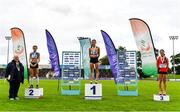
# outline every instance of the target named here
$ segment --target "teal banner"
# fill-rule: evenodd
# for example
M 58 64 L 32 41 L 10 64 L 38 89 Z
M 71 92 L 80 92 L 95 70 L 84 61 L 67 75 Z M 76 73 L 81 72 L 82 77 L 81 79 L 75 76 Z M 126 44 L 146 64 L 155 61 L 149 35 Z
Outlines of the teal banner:
M 84 70 L 84 79 L 89 79 L 90 69 L 90 64 L 89 60 L 90 62 L 89 53 L 89 49 L 91 46 L 91 39 L 89 38 L 80 37 L 78 38 L 80 43 L 82 56 L 82 66 Z

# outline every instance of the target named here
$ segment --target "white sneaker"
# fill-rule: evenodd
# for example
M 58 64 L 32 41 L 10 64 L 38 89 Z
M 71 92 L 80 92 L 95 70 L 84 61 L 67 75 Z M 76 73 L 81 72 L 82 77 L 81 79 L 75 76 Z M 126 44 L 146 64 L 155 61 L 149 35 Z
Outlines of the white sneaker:
M 13 101 L 15 99 L 13 98 L 9 98 L 10 101 Z
M 20 100 L 19 97 L 15 97 L 15 100 Z
M 92 82 L 94 81 L 90 81 L 90 84 L 94 83 Z

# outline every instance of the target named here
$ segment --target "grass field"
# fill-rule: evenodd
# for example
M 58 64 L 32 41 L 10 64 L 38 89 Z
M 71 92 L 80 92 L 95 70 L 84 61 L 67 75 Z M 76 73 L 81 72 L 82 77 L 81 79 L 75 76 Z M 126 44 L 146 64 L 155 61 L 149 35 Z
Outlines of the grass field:
M 153 101 L 153 94 L 157 93 L 157 81 L 145 80 L 143 80 L 139 81 L 139 96 L 137 97 L 117 96 L 117 92 L 116 87 L 113 81 L 111 80 L 107 80 L 99 81 L 102 83 L 103 87 L 103 99 L 100 101 L 90 101 L 84 100 L 84 84 L 89 81 L 82 81 L 81 94 L 80 96 L 62 96 L 58 90 L 57 92 L 57 81 L 55 80 L 41 80 L 40 82 L 40 86 L 44 88 L 44 98 L 42 99 L 24 99 L 24 90 L 28 85 L 27 83 L 21 86 L 19 93 L 20 100 L 18 101 L 9 101 L 8 98 L 8 86 L 9 88 L 8 82 L 4 83 L 4 80 L 0 80 L 0 111 L 55 111 L 71 111 L 75 110 L 80 111 L 131 111 L 137 111 L 141 110 L 142 111 L 169 111 L 171 110 L 180 111 L 180 82 L 167 82 L 167 92 L 170 96 L 171 101 L 169 102 L 157 102 Z

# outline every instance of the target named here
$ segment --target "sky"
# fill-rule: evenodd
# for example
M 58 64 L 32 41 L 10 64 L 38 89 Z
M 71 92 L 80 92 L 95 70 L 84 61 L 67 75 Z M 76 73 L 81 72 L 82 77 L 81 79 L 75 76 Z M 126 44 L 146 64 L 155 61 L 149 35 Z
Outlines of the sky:
M 97 44 L 101 49 L 101 57 L 107 54 L 106 52 L 102 36 L 100 30 L 106 31 L 110 36 L 115 44 L 116 48 L 120 45 L 126 47 L 127 50 L 137 50 L 134 38 L 132 32 L 129 20 L 131 18 L 139 18 L 144 20 L 150 27 L 155 47 L 159 49 L 165 49 L 167 57 L 171 57 L 169 56 L 172 55 L 172 42 L 168 37 L 174 35 L 180 36 L 180 0 L 0 0 L 0 42 L 0 64 L 4 64 L 7 63 L 7 40 L 5 40 L 5 36 L 10 36 L 10 28 L 14 27 L 18 27 L 22 29 L 25 35 L 26 45 L 28 56 L 32 50 L 32 45 L 38 45 L 38 50 L 41 54 L 41 60 L 40 64 L 48 64 L 49 57 L 47 49 L 46 42 L 45 29 L 49 30 L 54 38 L 58 49 L 61 61 L 62 51 L 80 51 L 80 45 L 77 37 L 89 37 L 97 40 Z M 180 41 L 179 39 L 175 41 L 175 53 L 180 53 L 180 47 L 178 44 Z M 12 42 L 10 42 L 10 61 L 13 57 L 12 50 Z

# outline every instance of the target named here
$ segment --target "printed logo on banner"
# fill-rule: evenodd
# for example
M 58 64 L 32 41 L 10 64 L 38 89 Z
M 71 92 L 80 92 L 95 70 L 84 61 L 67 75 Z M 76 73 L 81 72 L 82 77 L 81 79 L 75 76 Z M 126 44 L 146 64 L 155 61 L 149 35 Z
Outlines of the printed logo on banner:
M 15 54 L 19 56 L 24 52 L 24 50 L 23 46 L 19 45 L 18 45 L 15 50 Z
M 150 52 L 151 48 L 150 43 L 144 40 L 141 40 L 140 44 L 141 42 L 140 46 L 141 44 L 140 50 L 144 52 Z

